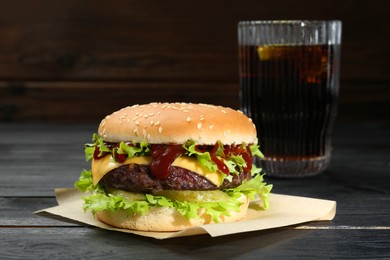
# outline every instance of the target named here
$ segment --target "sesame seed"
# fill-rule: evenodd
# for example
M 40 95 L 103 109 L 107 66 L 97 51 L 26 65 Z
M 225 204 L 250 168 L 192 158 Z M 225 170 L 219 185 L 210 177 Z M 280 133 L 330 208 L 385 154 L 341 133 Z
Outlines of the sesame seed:
M 224 110 L 221 110 L 222 113 L 226 114 L 228 113 Z
M 157 121 L 153 124 L 156 126 L 160 125 L 160 121 Z
M 198 129 L 201 129 L 202 127 L 202 123 L 198 123 L 197 126 Z
M 135 123 L 136 125 L 140 125 L 139 121 L 136 121 Z
M 158 132 L 161 134 L 163 130 L 161 126 L 158 128 Z
M 208 127 L 210 130 L 213 129 L 214 126 L 213 125 L 209 125 L 209 127 Z
M 186 120 L 188 122 L 192 121 L 191 120 L 191 117 L 187 117 Z
M 154 123 L 154 121 L 152 119 L 150 122 L 150 125 L 153 125 Z
M 151 137 L 149 133 L 146 138 L 149 139 L 151 139 L 149 138 Z

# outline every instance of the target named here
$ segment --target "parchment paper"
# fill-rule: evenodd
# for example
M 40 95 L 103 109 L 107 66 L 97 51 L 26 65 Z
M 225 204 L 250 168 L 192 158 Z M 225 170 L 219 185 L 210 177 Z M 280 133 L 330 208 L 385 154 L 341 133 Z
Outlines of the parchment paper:
M 83 201 L 81 198 L 84 194 L 73 188 L 61 188 L 55 190 L 58 206 L 53 207 L 41 210 L 33 213 L 42 216 L 78 222 L 105 229 L 135 234 L 160 239 L 164 239 L 184 236 L 188 236 L 208 233 L 210 236 L 214 237 L 238 233 L 269 229 L 294 225 L 307 222 L 316 221 L 332 220 L 336 213 L 336 202 L 334 201 L 302 197 L 276 194 L 269 194 L 270 208 L 266 210 L 259 209 L 259 201 L 251 201 L 246 218 L 238 222 L 215 224 L 210 224 L 197 227 L 193 227 L 177 232 L 146 232 L 121 229 L 112 227 L 101 222 L 94 218 L 91 212 L 86 212 L 82 209 Z

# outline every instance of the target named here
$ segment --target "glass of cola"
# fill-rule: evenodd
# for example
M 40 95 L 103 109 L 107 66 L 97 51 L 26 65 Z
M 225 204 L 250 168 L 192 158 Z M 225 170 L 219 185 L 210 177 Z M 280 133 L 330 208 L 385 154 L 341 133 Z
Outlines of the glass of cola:
M 316 175 L 324 171 L 330 162 L 331 152 L 331 134 L 337 111 L 339 84 L 341 33 L 342 21 L 309 21 L 288 20 L 284 21 L 241 21 L 238 25 L 240 94 L 241 109 L 244 113 L 251 117 L 257 128 L 260 147 L 265 157 L 257 162 L 269 176 L 284 177 L 302 177 Z

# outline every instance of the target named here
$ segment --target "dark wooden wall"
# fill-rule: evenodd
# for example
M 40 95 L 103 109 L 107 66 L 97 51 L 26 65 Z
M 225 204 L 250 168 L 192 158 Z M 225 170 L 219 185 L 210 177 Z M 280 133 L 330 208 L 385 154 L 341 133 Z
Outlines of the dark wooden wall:
M 201 0 L 197 1 L 177 0 L 82 1 L 78 0 L 55 1 L 47 0 L 2 0 L 0 11 L 0 121 L 96 121 L 106 114 L 124 106 L 152 101 L 185 101 L 214 103 L 239 108 L 236 30 L 238 20 L 260 19 L 339 19 L 343 21 L 343 38 L 339 119 L 346 120 L 365 118 L 387 120 L 390 100 L 389 46 L 389 10 L 387 1 L 363 0 L 294 1 L 290 0 L 261 1 L 249 0 Z

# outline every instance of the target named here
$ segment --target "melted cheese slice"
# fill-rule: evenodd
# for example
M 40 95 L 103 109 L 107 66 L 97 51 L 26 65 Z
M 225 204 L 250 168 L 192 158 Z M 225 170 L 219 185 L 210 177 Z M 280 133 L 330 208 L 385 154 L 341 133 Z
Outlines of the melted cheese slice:
M 195 158 L 188 157 L 186 156 L 181 156 L 183 157 L 178 157 L 172 164 L 172 166 L 175 166 L 187 169 L 200 175 L 206 178 L 210 181 L 217 186 L 220 186 L 222 182 L 222 175 L 216 172 L 214 172 L 209 170 L 198 162 Z
M 122 163 L 115 162 L 111 155 L 98 160 L 93 160 L 91 169 L 93 178 L 94 185 L 96 185 L 105 174 L 114 169 L 123 165 L 129 164 L 150 165 L 152 160 L 150 156 L 136 157 L 129 159 Z M 220 186 L 222 182 L 222 175 L 216 172 L 209 171 L 208 169 L 199 164 L 199 163 L 196 159 L 184 156 L 177 158 L 172 164 L 172 166 L 181 167 L 196 173 L 206 178 L 214 184 Z
M 145 157 L 134 157 L 130 159 L 128 159 L 124 162 L 123 163 L 119 163 L 114 160 L 112 156 L 106 156 L 98 160 L 93 159 L 91 168 L 93 180 L 93 184 L 96 185 L 105 174 L 114 169 L 126 164 L 135 163 L 133 164 L 147 165 L 151 164 L 151 157 L 143 156 Z

